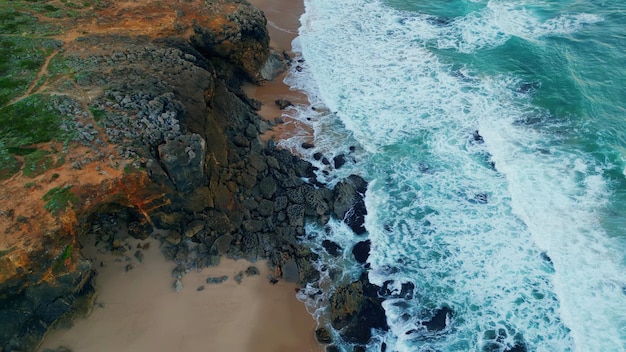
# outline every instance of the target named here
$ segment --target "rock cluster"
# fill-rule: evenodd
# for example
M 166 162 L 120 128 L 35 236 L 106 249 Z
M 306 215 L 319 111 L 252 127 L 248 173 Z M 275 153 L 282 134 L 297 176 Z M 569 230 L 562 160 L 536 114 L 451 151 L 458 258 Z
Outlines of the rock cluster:
M 379 297 L 378 292 L 378 287 L 370 283 L 365 273 L 358 280 L 347 285 L 339 287 L 334 293 L 331 298 L 331 323 L 334 329 L 338 330 L 342 338 L 348 343 L 365 344 L 371 339 L 371 329 L 388 330 L 385 313 L 381 305 L 383 298 Z

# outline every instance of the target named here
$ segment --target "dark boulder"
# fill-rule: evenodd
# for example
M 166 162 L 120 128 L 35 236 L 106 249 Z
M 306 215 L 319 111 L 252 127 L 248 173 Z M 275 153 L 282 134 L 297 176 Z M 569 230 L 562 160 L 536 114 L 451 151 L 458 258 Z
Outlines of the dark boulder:
M 223 16 L 228 19 L 223 24 L 209 27 L 204 27 L 198 24 L 194 24 L 194 33 L 190 38 L 191 44 L 199 51 L 207 57 L 217 57 L 222 58 L 240 67 L 252 81 L 259 81 L 263 79 L 261 71 L 265 66 L 270 56 L 269 45 L 269 36 L 266 26 L 267 22 L 263 12 L 243 0 L 235 6 L 220 6 L 220 2 L 205 2 L 215 14 L 214 17 Z
M 194 134 L 180 136 L 163 144 L 158 147 L 159 157 L 164 169 L 175 186 L 180 192 L 187 193 L 192 191 L 198 186 L 205 182 L 204 173 L 204 163 L 206 148 L 205 141 L 200 135 Z
M 450 318 L 453 316 L 453 310 L 445 306 L 436 310 L 434 316 L 429 320 L 421 323 L 426 327 L 428 331 L 441 331 L 446 328 Z
M 318 342 L 322 344 L 329 344 L 333 342 L 332 336 L 328 330 L 326 328 L 322 327 L 323 328 L 320 328 L 315 331 L 315 335 Z
M 371 240 L 365 240 L 367 241 L 363 241 L 359 242 L 353 247 L 352 252 L 357 262 L 361 263 L 365 263 L 367 260 L 369 256 L 371 244 Z
M 283 279 L 287 282 L 298 282 L 299 280 L 299 270 L 297 264 L 295 260 L 288 260 L 281 267 Z
M 336 243 L 332 241 L 328 240 L 324 240 L 322 243 L 323 248 L 331 255 L 335 257 L 341 255 L 342 247 Z
M 367 182 L 362 178 L 355 175 L 351 175 L 345 180 L 338 183 L 334 189 L 333 212 L 336 218 L 341 219 L 358 235 L 366 233 L 364 224 L 365 216 L 367 212 L 364 199 L 367 188 Z
M 334 167 L 337 169 L 341 168 L 346 162 L 346 159 L 344 155 L 343 154 L 339 154 L 333 158 Z
M 262 194 L 264 198 L 269 199 L 271 199 L 277 189 L 277 185 L 275 180 L 270 176 L 269 176 L 262 178 L 259 184 L 261 194 Z
M 318 216 L 323 215 L 328 213 L 330 209 L 324 197 L 323 191 L 319 190 L 307 185 L 306 187 L 301 187 L 302 191 L 302 195 L 306 206 L 305 209 L 306 214 L 310 216 Z
M 371 329 L 389 330 L 386 320 L 385 312 L 381 304 L 384 299 L 378 298 L 378 287 L 370 283 L 365 273 L 357 281 L 338 287 L 331 297 L 330 301 L 331 315 L 331 323 L 334 329 L 338 330 L 343 339 L 350 343 L 363 344 L 367 344 L 372 336 Z
M 293 103 L 285 99 L 277 99 L 279 100 L 275 100 L 275 104 L 279 107 L 279 109 L 283 110 L 290 106 L 293 106 Z
M 472 139 L 474 143 L 480 144 L 484 143 L 484 140 L 482 136 L 480 135 L 478 130 L 475 130 L 472 135 Z
M 289 225 L 292 226 L 304 226 L 304 210 L 305 210 L 303 206 L 299 204 L 292 204 L 287 207 L 287 216 L 289 220 Z

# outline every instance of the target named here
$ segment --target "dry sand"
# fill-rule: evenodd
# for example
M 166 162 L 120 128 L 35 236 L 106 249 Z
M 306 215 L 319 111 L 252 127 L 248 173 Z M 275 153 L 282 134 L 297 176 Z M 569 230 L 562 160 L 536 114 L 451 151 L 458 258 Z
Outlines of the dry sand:
M 272 285 L 267 278 L 269 271 L 265 262 L 251 263 L 244 261 L 222 260 L 219 266 L 187 274 L 182 280 L 184 287 L 179 293 L 175 292 L 172 286 L 174 279 L 171 275 L 174 264 L 165 260 L 159 250 L 157 241 L 151 240 L 151 248 L 144 251 L 143 263 L 139 263 L 134 257 L 131 261 L 115 261 L 116 256 L 96 254 L 94 248 L 85 248 L 86 255 L 93 259 L 97 267 L 102 260 L 105 266 L 98 269 L 96 306 L 92 314 L 86 319 L 77 319 L 73 328 L 52 331 L 43 342 L 40 351 L 61 346 L 69 347 L 73 352 L 126 352 L 161 351 L 166 352 L 251 351 L 266 352 L 289 351 L 299 352 L 322 351 L 314 336 L 315 322 L 306 310 L 304 304 L 295 298 L 295 285 L 282 282 Z M 261 275 L 244 276 L 241 284 L 236 283 L 234 276 L 241 271 L 245 271 L 251 264 L 261 270 Z M 218 277 L 227 274 L 228 280 L 220 284 L 206 284 L 207 277 Z M 125 266 L 131 262 L 135 268 L 126 273 Z

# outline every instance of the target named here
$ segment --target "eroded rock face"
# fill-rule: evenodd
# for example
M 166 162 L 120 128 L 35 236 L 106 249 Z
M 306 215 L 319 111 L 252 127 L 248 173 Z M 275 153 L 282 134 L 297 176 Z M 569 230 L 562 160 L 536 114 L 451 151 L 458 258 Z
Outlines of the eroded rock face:
M 0 351 L 27 351 L 34 350 L 40 339 L 52 325 L 63 319 L 71 321 L 74 316 L 87 314 L 92 305 L 91 301 L 95 292 L 93 284 L 94 272 L 91 265 L 88 261 L 78 258 L 73 260 L 65 250 L 58 258 L 40 258 L 44 262 L 53 261 L 50 271 L 39 271 L 18 280 L 13 280 L 0 284 L 0 342 Z M 36 255 L 45 256 L 44 252 Z
M 367 274 L 363 274 L 359 280 L 343 286 L 340 286 L 331 297 L 331 323 L 334 329 L 338 330 L 345 341 L 350 343 L 365 344 L 372 338 L 371 329 L 389 330 L 386 320 L 385 312 L 381 304 L 382 299 L 378 297 L 378 287 L 368 282 Z
M 178 137 L 172 140 L 168 140 L 163 144 L 158 147 L 159 158 L 165 170 L 174 184 L 178 191 L 185 193 L 190 192 L 205 182 L 204 171 L 204 162 L 206 150 L 204 139 L 199 134 L 187 134 Z
M 192 44 L 207 56 L 217 56 L 239 66 L 251 80 L 258 81 L 263 78 L 260 73 L 269 57 L 269 35 L 266 27 L 267 21 L 262 12 L 244 0 L 234 0 L 225 4 L 217 2 L 208 4 L 211 11 L 215 14 L 216 18 L 205 27 L 198 25 L 194 25 L 194 33 L 190 39 Z
M 341 219 L 358 235 L 364 234 L 366 231 L 364 224 L 365 216 L 367 212 L 364 199 L 367 188 L 367 182 L 362 178 L 356 175 L 351 175 L 345 180 L 337 184 L 335 188 L 335 196 L 333 204 L 333 211 L 335 216 L 339 219 Z

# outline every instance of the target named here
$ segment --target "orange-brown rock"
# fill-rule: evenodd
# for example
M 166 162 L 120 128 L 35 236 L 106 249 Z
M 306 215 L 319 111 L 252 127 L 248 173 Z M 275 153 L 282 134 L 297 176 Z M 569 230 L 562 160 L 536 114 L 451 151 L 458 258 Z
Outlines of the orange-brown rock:
M 68 120 L 78 128 L 75 139 L 65 145 L 54 142 L 31 146 L 40 150 L 51 150 L 52 166 L 34 176 L 20 172 L 0 182 L 0 337 L 0 351 L 28 351 L 34 349 L 48 329 L 60 320 L 75 316 L 93 293 L 94 268 L 81 256 L 78 236 L 86 232 L 93 217 L 100 212 L 124 209 L 139 215 L 140 221 L 150 224 L 157 221 L 168 226 L 184 226 L 185 215 L 173 214 L 177 209 L 199 211 L 214 204 L 208 179 L 219 176 L 217 169 L 228 162 L 227 138 L 224 129 L 230 123 L 219 120 L 228 107 L 219 105 L 216 87 L 224 94 L 233 94 L 227 90 L 229 74 L 256 81 L 260 80 L 259 72 L 269 55 L 269 42 L 263 14 L 244 1 L 198 0 L 164 2 L 153 0 L 112 0 L 99 2 L 99 6 L 75 10 L 79 14 L 70 19 L 39 17 L 39 21 L 62 25 L 63 30 L 55 37 L 64 43 L 53 54 L 64 60 L 69 72 L 44 81 L 40 88 L 27 94 L 46 94 L 54 98 L 58 109 L 68 114 Z M 173 140 L 194 142 L 192 148 L 165 148 Z M 187 192 L 194 204 L 170 206 L 172 199 L 180 203 Z M 194 162 L 180 164 L 175 161 L 184 157 Z M 60 1 L 51 0 L 46 4 L 62 6 Z M 233 90 L 241 89 L 235 84 Z

